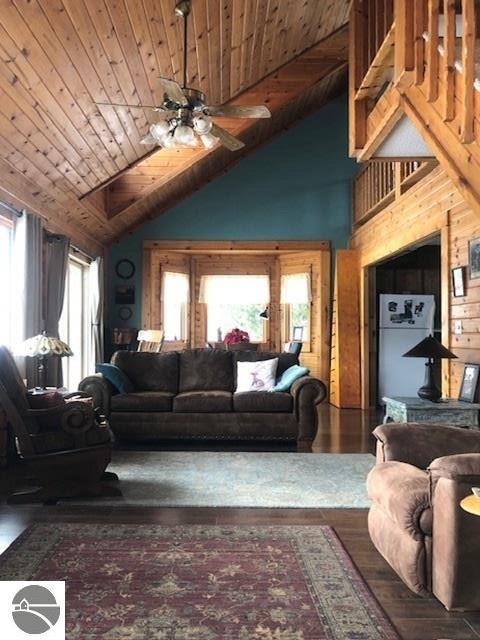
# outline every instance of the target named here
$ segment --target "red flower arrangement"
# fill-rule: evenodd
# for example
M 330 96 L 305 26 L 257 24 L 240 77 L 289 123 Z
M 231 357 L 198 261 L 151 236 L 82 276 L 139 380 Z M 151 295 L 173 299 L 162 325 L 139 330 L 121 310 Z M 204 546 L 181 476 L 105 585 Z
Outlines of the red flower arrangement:
M 248 332 L 240 330 L 239 328 L 235 328 L 225 335 L 224 342 L 226 345 L 235 344 L 243 342 L 247 343 L 251 341 L 250 340 Z

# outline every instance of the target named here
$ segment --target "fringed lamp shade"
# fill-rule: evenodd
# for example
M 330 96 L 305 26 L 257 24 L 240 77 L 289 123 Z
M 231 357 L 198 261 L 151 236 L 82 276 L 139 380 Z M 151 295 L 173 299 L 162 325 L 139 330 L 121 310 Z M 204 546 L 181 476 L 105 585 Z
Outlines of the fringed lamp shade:
M 48 357 L 52 356 L 63 357 L 69 357 L 73 355 L 73 352 L 67 344 L 58 338 L 40 334 L 24 341 L 20 347 L 17 354 L 26 357 Z
M 46 373 L 45 364 L 45 360 L 51 357 L 71 357 L 73 353 L 69 346 L 59 338 L 48 336 L 43 331 L 43 333 L 30 338 L 24 341 L 16 351 L 16 355 L 27 357 L 38 358 L 38 377 L 41 388 L 45 389 Z

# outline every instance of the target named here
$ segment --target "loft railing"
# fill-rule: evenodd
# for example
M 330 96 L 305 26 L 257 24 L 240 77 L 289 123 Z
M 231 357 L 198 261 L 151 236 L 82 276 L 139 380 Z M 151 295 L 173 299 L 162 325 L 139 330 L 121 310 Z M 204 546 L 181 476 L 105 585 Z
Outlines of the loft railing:
M 476 92 L 480 90 L 480 49 L 477 37 L 480 8 L 476 0 L 432 0 L 410 3 L 406 0 L 401 3 L 405 19 L 406 29 L 397 35 L 405 41 L 405 49 L 413 46 L 415 54 L 411 66 L 414 84 L 421 87 L 429 103 L 435 103 L 445 122 L 458 121 L 458 133 L 463 143 L 471 143 L 475 138 L 475 110 Z
M 429 172 L 433 169 L 436 163 L 432 162 L 408 161 L 370 161 L 364 165 L 354 179 L 353 186 L 353 223 L 354 229 L 369 220 L 408 190 Z
M 391 3 L 381 2 L 384 13 L 378 13 L 378 3 L 367 0 L 353 0 L 350 23 L 351 29 L 350 56 L 350 154 L 357 155 L 365 147 L 368 127 L 367 122 L 385 88 L 392 84 L 402 92 L 410 86 L 418 86 L 429 103 L 433 104 L 444 121 L 455 125 L 455 132 L 463 144 L 480 139 L 480 130 L 476 131 L 475 114 L 480 115 L 480 43 L 476 36 L 480 34 L 480 3 L 476 0 L 395 0 Z

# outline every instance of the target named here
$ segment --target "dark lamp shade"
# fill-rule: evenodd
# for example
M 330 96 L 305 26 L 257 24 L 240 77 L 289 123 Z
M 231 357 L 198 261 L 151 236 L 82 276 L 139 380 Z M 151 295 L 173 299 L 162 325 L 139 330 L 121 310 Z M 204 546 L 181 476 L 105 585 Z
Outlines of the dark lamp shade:
M 442 345 L 437 339 L 430 335 L 425 338 L 411 349 L 402 355 L 404 357 L 438 359 L 453 359 L 458 357 Z

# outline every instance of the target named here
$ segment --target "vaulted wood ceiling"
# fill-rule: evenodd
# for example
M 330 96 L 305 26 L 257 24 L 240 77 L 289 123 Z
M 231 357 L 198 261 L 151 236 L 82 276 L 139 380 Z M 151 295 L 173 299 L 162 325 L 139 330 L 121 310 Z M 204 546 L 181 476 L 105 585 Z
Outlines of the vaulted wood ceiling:
M 331 98 L 342 87 L 347 51 L 346 22 L 350 0 L 193 0 L 189 32 L 189 85 L 204 91 L 208 103 L 267 104 L 273 113 L 272 120 L 236 120 L 223 118 L 217 122 L 247 143 L 244 151 L 233 153 L 219 147 L 214 149 L 158 150 L 152 155 L 138 142 L 156 119 L 156 113 L 142 108 L 98 107 L 100 101 L 143 105 L 162 102 L 157 79 L 159 75 L 181 81 L 182 61 L 181 23 L 174 15 L 175 0 L 0 0 L 0 198 L 18 207 L 25 207 L 43 215 L 51 228 L 69 233 L 77 244 L 95 253 L 147 218 L 154 217 L 196 189 L 254 148 Z

